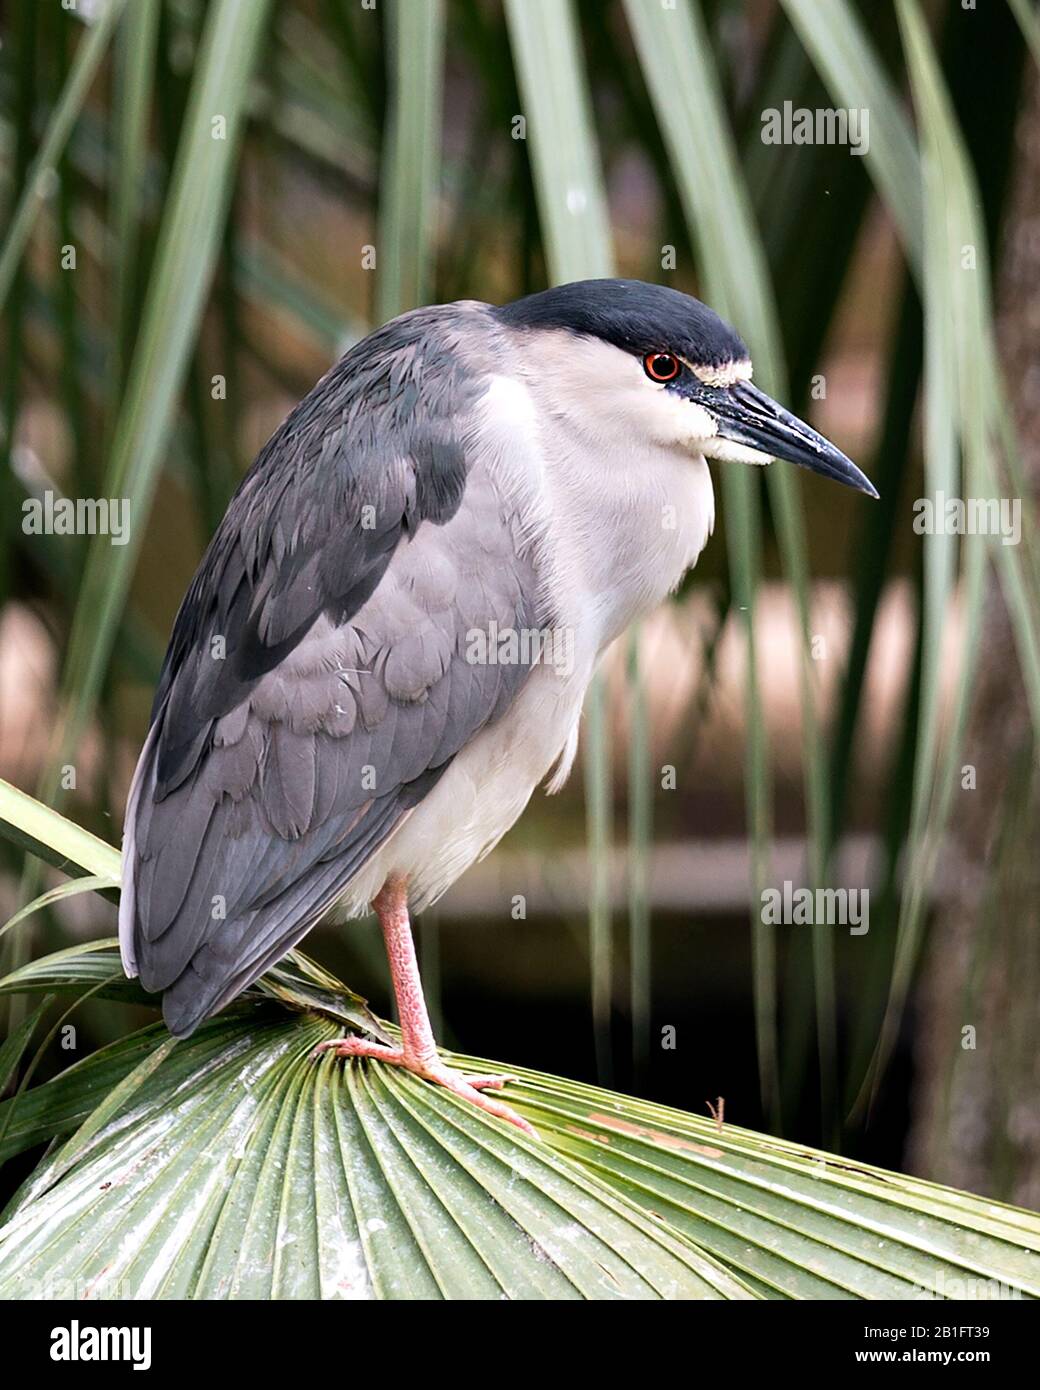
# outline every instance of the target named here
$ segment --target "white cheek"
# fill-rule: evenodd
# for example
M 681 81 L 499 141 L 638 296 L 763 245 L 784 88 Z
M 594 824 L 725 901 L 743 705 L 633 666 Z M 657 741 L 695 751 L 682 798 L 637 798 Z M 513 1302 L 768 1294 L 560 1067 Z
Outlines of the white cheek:
M 668 445 L 680 445 L 686 448 L 695 448 L 699 452 L 705 452 L 700 446 L 715 437 L 717 426 L 715 420 L 703 407 L 677 396 L 660 387 L 651 397 L 652 407 L 645 415 L 649 432 L 658 442 Z
M 706 445 L 703 452 L 705 456 L 721 462 L 741 463 L 755 465 L 765 465 L 772 462 L 774 456 L 735 442 L 720 438 L 714 438 Z
M 712 440 L 716 434 L 717 424 L 714 418 L 702 407 L 694 403 L 684 401 L 679 403 L 679 414 L 683 421 L 685 428 L 686 438 L 692 441 L 705 441 Z

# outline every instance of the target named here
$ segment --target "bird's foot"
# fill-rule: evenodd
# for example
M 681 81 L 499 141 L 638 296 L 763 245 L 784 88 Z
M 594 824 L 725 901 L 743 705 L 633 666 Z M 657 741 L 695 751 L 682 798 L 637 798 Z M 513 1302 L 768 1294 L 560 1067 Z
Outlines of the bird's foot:
M 370 1058 L 403 1068 L 429 1081 L 442 1086 L 485 1111 L 512 1124 L 530 1136 L 537 1137 L 537 1133 L 531 1125 L 506 1104 L 483 1094 L 484 1090 L 500 1090 L 507 1082 L 517 1079 L 507 1074 L 472 1075 L 454 1071 L 442 1062 L 435 1054 L 431 1057 L 416 1056 L 407 1050 L 368 1041 L 355 1034 L 345 1038 L 326 1041 L 317 1045 L 314 1053 L 331 1052 L 342 1058 L 351 1057 Z

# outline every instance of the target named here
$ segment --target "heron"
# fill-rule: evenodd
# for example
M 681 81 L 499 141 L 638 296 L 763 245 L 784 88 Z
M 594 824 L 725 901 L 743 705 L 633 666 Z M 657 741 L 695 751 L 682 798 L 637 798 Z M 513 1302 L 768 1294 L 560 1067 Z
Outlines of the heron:
M 623 278 L 562 284 L 499 307 L 472 300 L 420 308 L 389 321 L 347 351 L 273 433 L 236 490 L 178 610 L 126 808 L 119 932 L 124 970 L 161 998 L 169 1033 L 184 1038 L 277 962 L 321 919 L 343 922 L 376 913 L 384 936 L 401 1038 L 393 1046 L 353 1033 L 323 1045 L 338 1057 L 376 1060 L 407 1069 L 526 1131 L 531 1128 L 496 1093 L 509 1077 L 465 1074 L 442 1061 L 431 1029 L 410 922 L 491 849 L 522 813 L 536 787 L 559 791 L 575 760 L 583 700 L 603 652 L 629 625 L 666 599 L 698 559 L 714 527 L 711 459 L 724 468 L 785 460 L 876 497 L 870 480 L 839 449 L 753 384 L 750 355 L 738 333 L 704 303 L 671 287 Z

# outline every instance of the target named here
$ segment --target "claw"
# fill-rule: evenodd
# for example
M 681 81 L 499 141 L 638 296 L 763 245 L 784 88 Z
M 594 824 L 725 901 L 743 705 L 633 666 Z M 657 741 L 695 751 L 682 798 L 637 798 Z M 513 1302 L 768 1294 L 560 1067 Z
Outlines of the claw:
M 437 1058 L 427 1059 L 409 1055 L 404 1048 L 395 1048 L 352 1035 L 344 1038 L 328 1040 L 317 1045 L 311 1055 L 316 1058 L 322 1053 L 331 1052 L 342 1058 L 367 1058 L 403 1068 L 424 1079 L 444 1087 L 483 1110 L 513 1125 L 529 1136 L 537 1138 L 537 1133 L 531 1125 L 509 1106 L 483 1095 L 482 1090 L 500 1090 L 506 1083 L 517 1080 L 514 1076 L 506 1074 L 469 1075 L 453 1071 Z

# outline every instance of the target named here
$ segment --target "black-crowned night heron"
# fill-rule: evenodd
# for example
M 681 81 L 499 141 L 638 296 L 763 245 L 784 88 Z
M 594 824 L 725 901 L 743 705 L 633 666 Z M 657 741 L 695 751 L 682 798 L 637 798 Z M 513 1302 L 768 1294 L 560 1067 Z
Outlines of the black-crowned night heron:
M 430 905 L 515 822 L 541 779 L 558 790 L 574 760 L 583 697 L 601 653 L 630 622 L 665 599 L 695 562 L 714 526 L 709 458 L 728 466 L 786 459 L 876 496 L 867 478 L 835 447 L 752 385 L 747 349 L 736 332 L 699 301 L 671 289 L 635 281 L 592 280 L 540 292 L 500 309 L 473 301 L 417 310 L 386 324 L 348 352 L 276 430 L 237 490 L 179 610 L 127 808 L 120 935 L 125 970 L 162 998 L 170 1032 L 184 1037 L 277 961 L 327 912 L 346 920 L 377 911 L 386 943 L 401 1028 L 400 1049 L 350 1036 L 330 1045 L 340 1056 L 381 1058 L 449 1087 L 488 1111 L 527 1127 L 507 1106 L 482 1093 L 503 1078 L 461 1076 L 439 1061 L 414 954 L 408 913 Z

